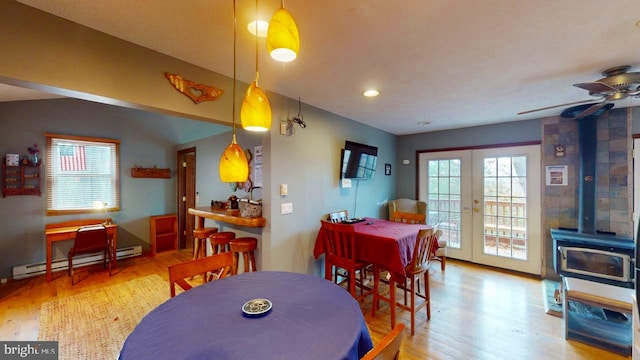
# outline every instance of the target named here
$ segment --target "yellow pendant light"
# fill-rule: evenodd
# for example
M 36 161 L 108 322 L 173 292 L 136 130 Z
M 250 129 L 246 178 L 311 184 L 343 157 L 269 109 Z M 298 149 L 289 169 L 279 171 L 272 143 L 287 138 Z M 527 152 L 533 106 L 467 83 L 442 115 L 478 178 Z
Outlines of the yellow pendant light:
M 284 7 L 284 1 L 281 0 L 281 8 L 276 11 L 270 20 L 267 38 L 267 48 L 271 57 L 277 61 L 284 62 L 289 62 L 295 60 L 298 54 L 300 44 L 298 28 L 295 21 L 291 15 Z
M 266 95 L 259 86 L 258 81 L 259 76 L 258 63 L 258 38 L 257 35 L 255 40 L 256 48 L 256 78 L 254 82 L 252 82 L 247 90 L 241 109 L 241 113 L 240 115 L 242 126 L 245 130 L 261 132 L 269 131 L 272 123 L 272 115 L 270 103 Z M 258 11 L 258 0 L 256 0 L 256 18 Z M 256 32 L 258 31 L 256 22 Z
M 233 91 L 232 114 L 233 134 L 231 143 L 225 150 L 220 158 L 219 169 L 220 178 L 222 182 L 245 182 L 248 178 L 248 162 L 244 152 L 236 140 L 235 108 L 236 98 L 236 2 L 233 0 L 233 20 L 234 24 L 233 39 Z

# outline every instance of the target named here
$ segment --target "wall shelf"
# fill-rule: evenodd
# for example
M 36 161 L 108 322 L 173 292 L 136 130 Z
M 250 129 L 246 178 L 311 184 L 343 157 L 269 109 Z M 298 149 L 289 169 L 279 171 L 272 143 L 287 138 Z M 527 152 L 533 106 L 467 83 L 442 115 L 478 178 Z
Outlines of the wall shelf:
M 170 168 L 149 168 L 135 167 L 131 169 L 131 176 L 134 178 L 170 178 L 171 176 L 170 172 Z
M 2 165 L 2 193 L 3 197 L 9 196 L 26 195 L 41 195 L 41 180 L 40 166 L 36 165 L 24 165 L 12 166 L 6 165 L 6 160 L 3 160 Z

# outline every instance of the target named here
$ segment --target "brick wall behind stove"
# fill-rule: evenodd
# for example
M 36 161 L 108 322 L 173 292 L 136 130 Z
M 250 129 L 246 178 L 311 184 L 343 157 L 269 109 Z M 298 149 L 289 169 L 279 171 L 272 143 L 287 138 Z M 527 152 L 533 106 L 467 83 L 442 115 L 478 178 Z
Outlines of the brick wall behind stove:
M 631 176 L 632 148 L 631 123 L 627 118 L 626 109 L 614 109 L 603 114 L 597 120 L 597 130 L 596 221 L 596 229 L 616 232 L 619 236 L 633 237 Z M 543 170 L 550 165 L 568 165 L 568 186 L 546 186 L 543 178 L 543 212 L 542 217 L 545 240 L 545 258 L 546 278 L 557 278 L 552 265 L 553 247 L 549 229 L 559 227 L 578 228 L 579 160 L 578 120 L 551 117 L 542 120 L 543 134 L 542 145 L 543 151 L 542 164 Z M 555 147 L 558 143 L 565 146 L 565 157 L 555 157 Z

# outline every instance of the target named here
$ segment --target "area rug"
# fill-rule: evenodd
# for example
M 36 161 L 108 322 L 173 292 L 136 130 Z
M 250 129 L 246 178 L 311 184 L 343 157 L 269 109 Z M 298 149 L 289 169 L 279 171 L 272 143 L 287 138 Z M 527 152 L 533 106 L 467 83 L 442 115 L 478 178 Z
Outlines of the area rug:
M 59 341 L 59 360 L 72 359 L 117 359 L 122 346 L 127 337 L 146 314 L 169 298 L 169 283 L 157 275 L 150 275 L 123 283 L 89 291 L 44 303 L 41 308 L 38 340 Z
M 559 317 L 563 317 L 563 313 L 562 304 L 558 304 L 555 302 L 554 295 L 556 289 L 560 290 L 560 283 L 555 281 L 545 279 L 542 281 L 543 291 L 543 296 L 545 307 L 545 312 L 550 315 Z

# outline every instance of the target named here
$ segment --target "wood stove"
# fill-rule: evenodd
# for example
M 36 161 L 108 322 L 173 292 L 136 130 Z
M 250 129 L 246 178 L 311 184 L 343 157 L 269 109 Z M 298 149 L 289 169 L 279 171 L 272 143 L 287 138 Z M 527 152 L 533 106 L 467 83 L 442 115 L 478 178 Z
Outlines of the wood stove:
M 635 248 L 633 240 L 609 234 L 590 234 L 580 233 L 575 229 L 551 229 L 554 247 L 554 269 L 558 275 L 578 278 L 612 285 L 630 288 L 634 288 L 634 252 Z

